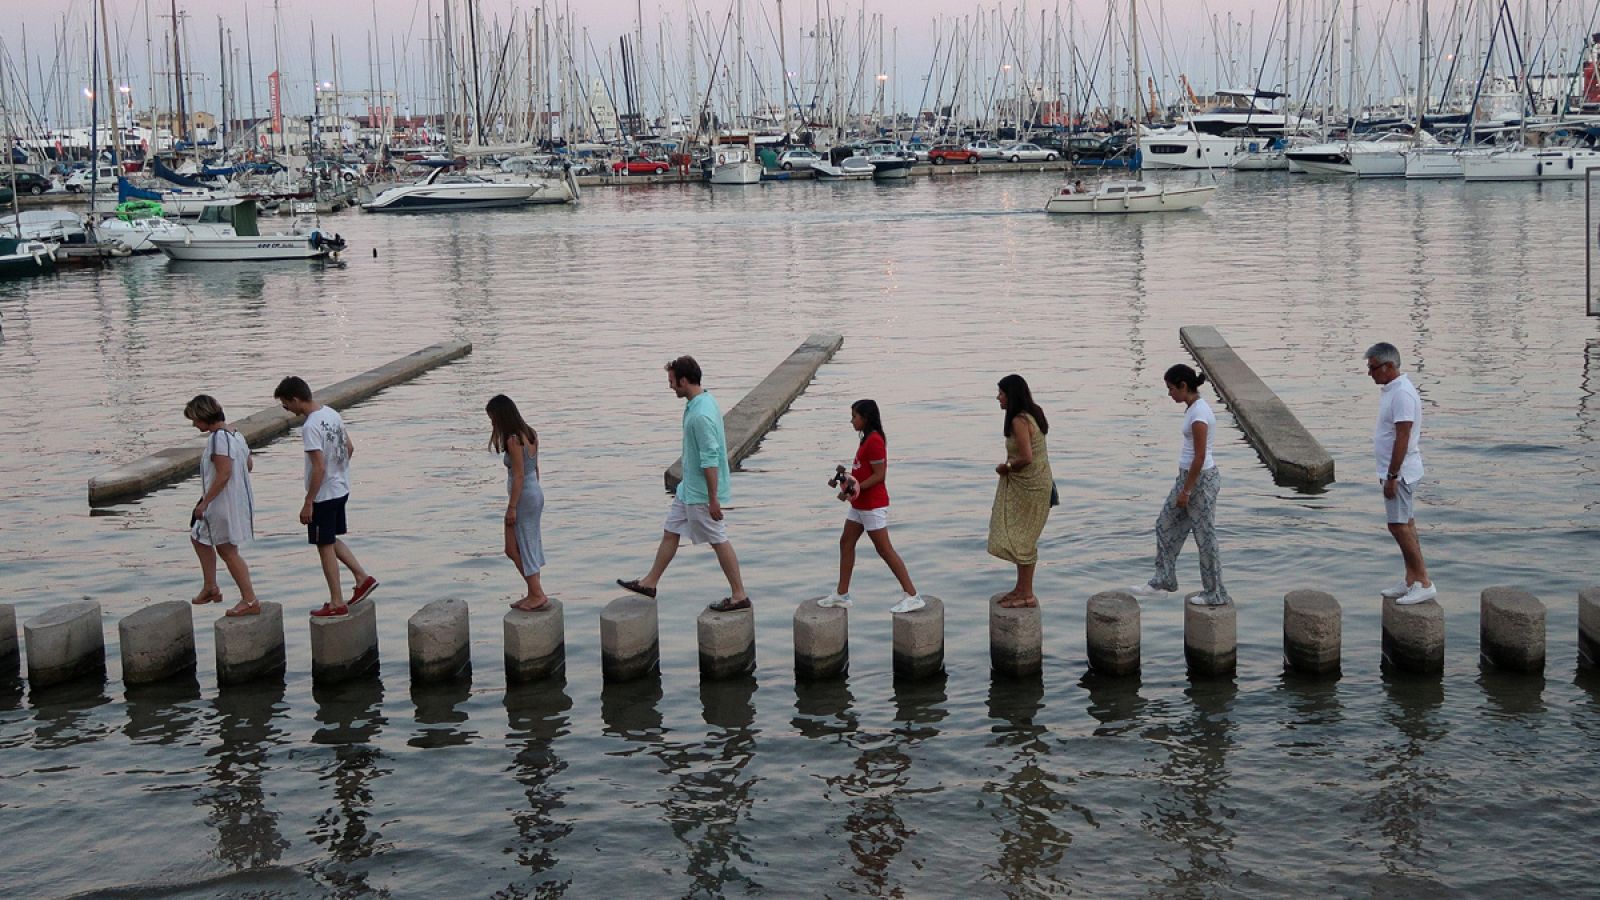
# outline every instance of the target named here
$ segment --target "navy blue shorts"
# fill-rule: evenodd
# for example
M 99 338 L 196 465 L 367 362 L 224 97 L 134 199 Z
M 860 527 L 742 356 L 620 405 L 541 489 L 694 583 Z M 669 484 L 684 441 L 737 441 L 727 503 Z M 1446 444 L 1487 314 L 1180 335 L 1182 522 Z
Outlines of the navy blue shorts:
M 348 494 L 339 497 L 313 503 L 311 521 L 308 526 L 308 543 L 315 545 L 333 545 L 339 536 L 347 532 L 346 507 Z

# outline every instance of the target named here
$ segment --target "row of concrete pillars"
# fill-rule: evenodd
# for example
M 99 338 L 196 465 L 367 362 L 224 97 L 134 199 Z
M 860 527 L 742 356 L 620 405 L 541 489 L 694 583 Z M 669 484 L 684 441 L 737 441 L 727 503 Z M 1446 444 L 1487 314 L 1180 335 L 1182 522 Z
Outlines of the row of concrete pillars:
M 51 608 L 24 623 L 28 679 L 35 690 L 106 671 L 100 604 L 87 600 Z M 176 600 L 146 607 L 118 621 L 123 682 L 135 686 L 193 673 L 196 663 L 192 607 Z M 1491 587 L 1480 597 L 1480 653 L 1486 663 L 1512 672 L 1543 672 L 1546 653 L 1546 606 L 1528 592 L 1508 587 Z M 215 620 L 216 677 L 221 686 L 282 677 L 286 668 L 282 606 L 263 601 L 260 615 Z M 1315 590 L 1296 590 L 1283 600 L 1283 658 L 1286 668 L 1315 676 L 1339 673 L 1342 655 L 1342 610 L 1335 597 Z M 448 598 L 430 603 L 411 616 L 407 625 L 411 675 L 419 683 L 452 680 L 470 669 L 470 630 L 466 602 Z M 641 678 L 659 670 L 659 635 L 656 602 L 630 595 L 611 600 L 600 616 L 603 678 L 610 683 Z M 310 619 L 313 680 L 330 685 L 368 675 L 378 666 L 377 609 L 367 600 L 342 618 Z M 1085 618 L 1088 666 L 1096 673 L 1112 676 L 1137 674 L 1141 664 L 1141 610 L 1132 595 L 1114 590 L 1089 598 Z M 553 600 L 538 612 L 510 611 L 502 620 L 507 681 L 539 681 L 565 669 L 564 615 L 561 602 Z M 1430 675 L 1444 669 L 1444 610 L 1434 601 L 1408 606 L 1384 600 L 1382 615 L 1383 662 L 1403 671 Z M 796 677 L 817 680 L 840 676 L 849 669 L 848 611 L 820 606 L 816 597 L 800 604 L 792 617 Z M 744 676 L 755 669 L 755 621 L 752 609 L 732 612 L 702 611 L 697 621 L 699 667 L 704 679 Z M 996 594 L 989 603 L 991 665 L 996 674 L 1021 677 L 1039 674 L 1044 664 L 1041 610 L 1002 607 Z M 893 617 L 892 664 L 895 677 L 916 679 L 937 674 L 944 669 L 944 609 L 940 599 L 924 594 L 925 608 Z M 1189 672 L 1202 676 L 1230 676 L 1237 667 L 1237 611 L 1235 606 L 1205 607 L 1185 604 L 1185 656 Z M 1600 667 L 1600 586 L 1579 592 L 1579 649 L 1582 663 Z M 14 607 L 0 604 L 0 681 L 14 679 L 21 668 Z

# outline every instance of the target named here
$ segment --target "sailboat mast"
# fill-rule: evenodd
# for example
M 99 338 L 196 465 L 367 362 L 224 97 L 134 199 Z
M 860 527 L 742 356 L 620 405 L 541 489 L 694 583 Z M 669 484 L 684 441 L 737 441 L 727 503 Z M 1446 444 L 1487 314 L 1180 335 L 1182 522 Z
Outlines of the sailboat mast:
M 174 78 L 178 131 L 174 141 L 184 139 L 188 136 L 188 118 L 185 97 L 179 21 L 178 13 L 176 9 L 176 0 L 171 0 L 172 36 L 173 44 Z
M 1413 143 L 1421 143 L 1428 100 L 1428 59 L 1429 21 L 1427 0 L 1421 0 L 1419 16 L 1419 58 L 1416 112 L 1416 118 L 1413 131 Z
M 1129 0 L 1130 31 L 1132 88 L 1131 96 L 1134 102 L 1133 109 L 1136 122 L 1143 121 L 1143 90 L 1140 82 L 1141 66 L 1138 29 L 1137 0 Z
M 780 76 L 781 81 L 780 100 L 783 109 L 782 126 L 786 141 L 790 132 L 789 121 L 790 108 L 789 103 L 789 79 L 786 58 L 786 33 L 784 29 L 783 6 L 782 0 L 777 0 L 777 22 L 779 42 Z

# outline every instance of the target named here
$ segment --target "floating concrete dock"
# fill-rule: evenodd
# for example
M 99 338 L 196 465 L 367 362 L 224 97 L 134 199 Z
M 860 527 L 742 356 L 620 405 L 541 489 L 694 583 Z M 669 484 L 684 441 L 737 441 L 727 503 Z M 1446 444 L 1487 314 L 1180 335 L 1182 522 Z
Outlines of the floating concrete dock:
M 466 603 L 458 598 L 445 598 L 428 603 L 410 617 L 407 624 L 410 673 L 414 682 L 449 682 L 471 672 L 469 611 Z
M 727 612 L 719 612 L 706 608 L 697 617 L 697 634 L 699 669 L 703 679 L 720 680 L 751 674 L 755 668 L 754 627 L 754 609 L 750 608 Z
M 802 602 L 797 608 L 793 618 L 793 636 L 796 676 L 800 680 L 823 680 L 843 676 L 848 669 L 848 610 L 840 607 L 821 607 L 818 602 L 824 597 L 815 597 Z
M 1236 670 L 1237 644 L 1237 611 L 1233 603 L 1216 606 L 1197 606 L 1188 602 L 1200 592 L 1186 595 L 1184 605 L 1184 639 L 1186 663 L 1190 674 L 1209 677 L 1233 676 Z
M 349 613 L 343 616 L 310 618 L 313 683 L 319 686 L 329 686 L 359 679 L 377 670 L 379 659 L 379 647 L 374 600 L 370 598 L 348 606 Z
M 1042 618 L 1040 607 L 1004 607 L 999 604 L 1005 593 L 999 593 L 990 597 L 989 624 L 991 671 L 1003 676 L 1018 678 L 1037 676 L 1042 672 Z
M 165 449 L 92 478 L 88 481 L 88 500 L 92 507 L 135 499 L 159 487 L 198 472 L 200 451 L 198 443 Z M 470 353 L 473 346 L 468 342 L 456 341 L 430 346 L 362 374 L 314 391 L 317 401 L 339 411 L 372 396 L 386 388 L 411 379 Z M 286 433 L 302 419 L 278 408 L 270 408 L 230 422 L 253 448 Z M 267 385 L 262 392 L 270 394 L 273 385 Z
M 628 593 L 613 600 L 603 610 L 600 617 L 601 635 L 602 675 L 605 682 L 624 682 L 643 678 L 659 671 L 659 627 L 656 601 Z
M 1279 398 L 1244 362 L 1212 326 L 1185 326 L 1180 329 L 1180 339 L 1221 395 L 1248 438 L 1279 483 L 1301 486 L 1320 486 L 1333 482 L 1335 476 L 1333 459 Z
M 1580 663 L 1593 667 L 1600 667 L 1600 585 L 1581 590 L 1579 594 L 1579 641 Z
M 758 447 L 762 439 L 776 424 L 778 419 L 805 390 L 820 367 L 830 359 L 843 344 L 842 335 L 819 333 L 811 335 L 757 386 L 724 415 L 730 469 L 735 468 Z M 682 479 L 682 458 L 667 469 L 664 476 L 666 491 L 674 491 Z
M 1431 675 L 1441 674 L 1444 668 L 1445 636 L 1443 609 L 1435 599 L 1412 605 L 1399 605 L 1392 599 L 1384 599 L 1382 605 L 1382 655 L 1384 663 L 1400 671 L 1416 674 Z
M 0 684 L 11 683 L 20 677 L 20 650 L 17 638 L 15 612 L 14 607 L 0 603 Z
M 944 613 L 942 601 L 934 596 L 923 594 L 924 607 L 912 612 L 892 614 L 892 664 L 894 676 L 898 679 L 912 680 L 932 677 L 944 672 Z
M 260 601 L 258 614 L 238 617 L 219 616 L 213 627 L 218 684 L 225 687 L 261 680 L 281 680 L 286 672 L 285 638 L 282 605 L 269 601 Z
M 93 675 L 103 679 L 105 674 L 105 648 L 100 604 L 89 599 L 55 606 L 26 621 L 23 628 L 26 648 L 29 685 L 35 690 Z
M 534 682 L 560 675 L 565 671 L 564 609 L 560 601 L 550 597 L 545 607 L 535 611 L 511 609 L 503 618 L 504 664 L 508 683 Z

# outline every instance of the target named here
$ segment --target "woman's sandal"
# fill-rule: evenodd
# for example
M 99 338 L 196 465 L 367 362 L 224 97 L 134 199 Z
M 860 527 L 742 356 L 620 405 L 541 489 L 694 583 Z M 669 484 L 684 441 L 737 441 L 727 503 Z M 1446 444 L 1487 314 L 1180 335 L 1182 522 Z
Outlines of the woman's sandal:
M 241 603 L 225 611 L 224 615 L 228 617 L 242 617 L 256 615 L 260 614 L 260 608 L 259 601 L 252 603 Z
M 220 602 L 223 598 L 223 594 L 219 586 L 208 589 L 204 589 L 191 600 L 192 605 L 203 605 L 215 602 Z
M 637 579 L 629 580 L 617 579 L 616 582 L 619 586 L 629 591 L 651 599 L 656 599 L 657 595 L 657 589 L 643 586 Z
M 536 612 L 546 609 L 549 605 L 549 598 L 548 595 L 544 601 L 535 606 L 525 606 L 521 605 L 527 598 L 509 604 L 510 608 L 517 611 Z

